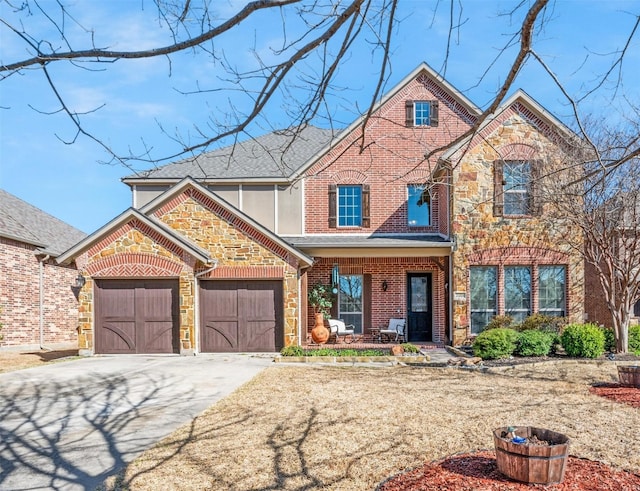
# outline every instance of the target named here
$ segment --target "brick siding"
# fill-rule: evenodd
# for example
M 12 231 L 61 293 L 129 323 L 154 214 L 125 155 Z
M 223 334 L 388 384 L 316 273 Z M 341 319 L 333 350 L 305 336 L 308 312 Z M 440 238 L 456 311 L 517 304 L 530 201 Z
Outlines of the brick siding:
M 0 237 L 0 321 L 2 325 L 0 347 L 40 346 L 40 296 L 39 261 L 35 253 L 35 247 L 30 245 Z M 78 303 L 72 288 L 77 272 L 74 267 L 57 266 L 54 260 L 50 259 L 43 264 L 44 309 L 43 336 L 43 345 L 48 346 L 77 343 Z

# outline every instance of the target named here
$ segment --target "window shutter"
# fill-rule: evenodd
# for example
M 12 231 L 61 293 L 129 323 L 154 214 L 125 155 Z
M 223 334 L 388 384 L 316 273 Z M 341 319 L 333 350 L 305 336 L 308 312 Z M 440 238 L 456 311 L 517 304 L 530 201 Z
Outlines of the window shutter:
M 432 100 L 434 101 L 430 101 L 430 126 L 437 127 L 439 122 L 439 101 L 437 100 Z
M 406 120 L 405 123 L 407 127 L 411 127 L 414 126 L 414 102 L 411 100 L 407 100 L 405 103 Z
M 362 187 L 362 227 L 367 228 L 371 227 L 370 222 L 370 185 L 364 184 Z
M 503 216 L 504 212 L 504 200 L 503 169 L 504 163 L 500 160 L 496 160 L 494 163 L 494 200 L 493 213 L 495 217 Z
M 330 184 L 328 191 L 328 228 L 336 228 L 337 224 L 337 186 L 334 184 Z
M 363 274 L 363 334 L 368 329 L 372 327 L 372 311 L 371 307 L 372 305 L 372 274 Z
M 539 180 L 542 174 L 541 169 L 542 162 L 540 160 L 530 161 L 531 177 L 529 192 L 529 212 L 531 215 L 538 216 L 542 214 L 542 201 L 537 192 L 540 189 Z

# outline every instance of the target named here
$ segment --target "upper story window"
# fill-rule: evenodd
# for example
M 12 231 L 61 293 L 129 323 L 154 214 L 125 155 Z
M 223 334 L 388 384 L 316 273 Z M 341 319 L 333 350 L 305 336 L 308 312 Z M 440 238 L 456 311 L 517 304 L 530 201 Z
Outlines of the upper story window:
M 362 223 L 362 190 L 360 186 L 338 186 L 338 226 L 343 227 L 360 227 Z
M 505 162 L 503 169 L 504 215 L 524 215 L 529 214 L 531 178 L 531 165 L 527 162 Z
M 535 201 L 534 196 L 535 177 L 534 172 L 535 168 L 530 161 L 496 161 L 494 165 L 494 216 L 527 216 L 539 214 L 540 210 Z
M 415 101 L 409 100 L 405 102 L 406 118 L 406 126 L 410 127 L 415 126 L 438 126 L 439 116 L 439 105 L 437 100 L 423 101 Z
M 369 212 L 370 192 L 369 185 L 335 185 L 333 184 L 329 186 L 329 228 L 342 227 L 370 227 L 370 222 Z
M 420 185 L 408 185 L 408 192 L 407 207 L 408 225 L 411 227 L 422 227 L 430 225 L 431 207 L 431 200 L 429 190 Z

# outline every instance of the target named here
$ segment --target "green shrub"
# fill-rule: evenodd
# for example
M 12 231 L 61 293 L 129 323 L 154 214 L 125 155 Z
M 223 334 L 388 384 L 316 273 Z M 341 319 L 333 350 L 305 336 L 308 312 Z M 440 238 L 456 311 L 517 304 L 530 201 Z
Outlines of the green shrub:
M 409 353 L 418 353 L 419 351 L 419 347 L 411 343 L 402 343 L 400 346 L 403 348 L 404 352 Z
M 280 354 L 283 356 L 304 356 L 304 350 L 303 348 L 299 346 L 291 345 L 292 346 L 287 346 L 281 349 Z
M 493 328 L 482 332 L 477 336 L 473 344 L 473 351 L 475 355 L 484 359 L 488 359 L 507 358 L 512 355 L 516 348 L 516 344 L 518 337 L 517 331 L 507 328 Z
M 508 315 L 499 315 L 493 317 L 486 326 L 484 330 L 487 330 L 503 328 L 510 328 L 513 324 L 513 318 Z
M 536 313 L 524 319 L 518 329 L 522 331 L 531 330 L 535 330 L 558 333 L 566 322 L 564 318 L 560 317 L 548 316 L 540 313 Z
M 616 346 L 615 335 L 613 329 L 604 327 L 601 327 L 605 338 L 605 344 L 604 349 L 608 352 L 616 352 Z
M 520 332 L 517 340 L 515 354 L 519 356 L 547 356 L 551 351 L 553 345 L 556 338 L 555 334 L 548 332 L 539 330 L 527 329 L 527 330 Z
M 640 356 L 640 325 L 636 325 L 629 328 L 629 351 L 636 355 Z
M 596 358 L 600 356 L 604 353 L 605 345 L 605 334 L 596 324 L 570 324 L 564 328 L 560 338 L 563 347 L 568 356 L 588 358 Z

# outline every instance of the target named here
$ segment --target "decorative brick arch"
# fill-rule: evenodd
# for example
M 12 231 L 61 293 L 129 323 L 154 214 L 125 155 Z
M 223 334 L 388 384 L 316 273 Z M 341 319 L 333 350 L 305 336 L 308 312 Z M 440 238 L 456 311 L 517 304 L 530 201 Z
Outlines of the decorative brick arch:
M 509 160 L 533 160 L 539 153 L 538 149 L 530 143 L 516 142 L 499 147 L 497 150 L 501 159 L 506 161 Z
M 185 265 L 157 255 L 138 253 L 123 253 L 103 258 L 93 262 L 87 266 L 86 271 L 90 276 L 113 277 L 177 277 L 183 270 Z
M 537 247 L 505 247 L 501 248 L 494 248 L 472 253 L 467 258 L 470 265 L 489 265 L 512 264 L 568 264 L 569 260 L 569 255 L 565 253 Z
M 354 170 L 348 169 L 350 170 L 344 170 L 336 173 L 331 176 L 331 178 L 335 184 L 363 184 L 367 182 L 368 176 L 364 173 Z

